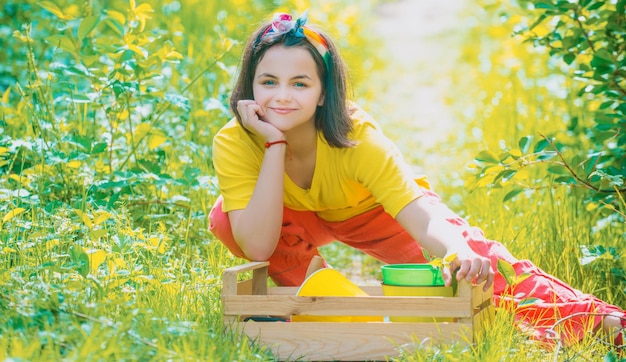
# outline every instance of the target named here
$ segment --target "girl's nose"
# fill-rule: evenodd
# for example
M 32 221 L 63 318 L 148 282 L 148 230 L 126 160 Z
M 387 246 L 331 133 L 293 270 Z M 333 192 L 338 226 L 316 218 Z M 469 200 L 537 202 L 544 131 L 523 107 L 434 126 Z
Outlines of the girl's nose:
M 287 101 L 291 100 L 291 93 L 289 87 L 285 86 L 282 86 L 277 89 L 276 99 L 280 101 Z

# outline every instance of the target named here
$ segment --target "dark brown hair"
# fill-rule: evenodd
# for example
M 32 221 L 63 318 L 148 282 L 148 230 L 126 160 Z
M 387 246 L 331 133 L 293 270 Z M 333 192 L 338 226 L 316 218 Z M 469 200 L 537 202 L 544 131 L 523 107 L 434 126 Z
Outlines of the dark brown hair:
M 322 57 L 314 46 L 305 38 L 296 38 L 289 33 L 263 36 L 266 30 L 271 27 L 271 23 L 265 23 L 256 30 L 246 44 L 243 55 L 239 74 L 230 101 L 230 107 L 241 125 L 241 119 L 237 109 L 238 100 L 254 99 L 253 88 L 254 74 L 259 63 L 268 49 L 276 45 L 281 45 L 287 47 L 298 46 L 306 48 L 312 56 L 317 66 L 317 70 L 322 84 L 322 92 L 324 99 L 323 105 L 318 107 L 315 114 L 315 128 L 323 133 L 324 138 L 331 146 L 340 148 L 351 147 L 354 143 L 347 137 L 352 128 L 352 121 L 349 114 L 346 96 L 346 78 L 347 74 L 345 65 L 330 37 L 317 29 L 307 25 L 307 27 L 316 31 L 326 40 L 331 61 L 326 65 Z

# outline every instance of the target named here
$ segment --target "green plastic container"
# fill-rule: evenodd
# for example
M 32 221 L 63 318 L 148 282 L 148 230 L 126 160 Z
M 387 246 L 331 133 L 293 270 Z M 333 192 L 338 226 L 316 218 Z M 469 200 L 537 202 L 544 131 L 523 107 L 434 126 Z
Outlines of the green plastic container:
M 444 286 L 444 281 L 440 269 L 428 264 L 390 264 L 382 266 L 382 273 L 383 283 L 387 285 L 398 286 Z

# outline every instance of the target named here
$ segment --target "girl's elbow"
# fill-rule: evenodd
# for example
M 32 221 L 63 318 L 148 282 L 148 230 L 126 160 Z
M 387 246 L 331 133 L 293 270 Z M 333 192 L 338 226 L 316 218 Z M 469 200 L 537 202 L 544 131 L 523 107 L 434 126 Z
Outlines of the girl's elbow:
M 253 239 L 255 240 L 246 241 L 248 242 L 237 240 L 240 247 L 248 259 L 252 261 L 266 261 L 270 258 L 273 253 L 276 246 L 276 242 L 272 243 L 268 240 L 262 240 L 258 238 Z
M 265 250 L 247 250 L 249 251 L 244 251 L 246 255 L 249 260 L 257 262 L 258 261 L 266 261 L 270 258 L 273 253 L 274 252 L 269 252 Z

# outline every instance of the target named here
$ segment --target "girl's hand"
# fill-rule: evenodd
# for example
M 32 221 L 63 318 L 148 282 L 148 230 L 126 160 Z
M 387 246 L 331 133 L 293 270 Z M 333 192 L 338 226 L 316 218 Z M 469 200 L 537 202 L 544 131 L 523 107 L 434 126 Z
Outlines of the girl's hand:
M 447 286 L 451 285 L 453 274 L 456 270 L 456 279 L 460 281 L 460 280 L 464 279 L 469 282 L 475 281 L 478 284 L 486 282 L 483 288 L 486 291 L 493 283 L 495 275 L 491 267 L 491 263 L 490 259 L 479 255 L 470 250 L 462 252 L 456 252 L 456 258 L 450 263 L 449 267 L 443 268 L 442 272 L 444 280 Z M 449 252 L 448 255 L 454 254 L 454 252 Z
M 281 131 L 271 124 L 261 119 L 265 116 L 263 109 L 253 100 L 240 100 L 237 104 L 237 108 L 244 128 L 261 137 L 266 141 L 273 141 L 285 139 L 284 135 Z

